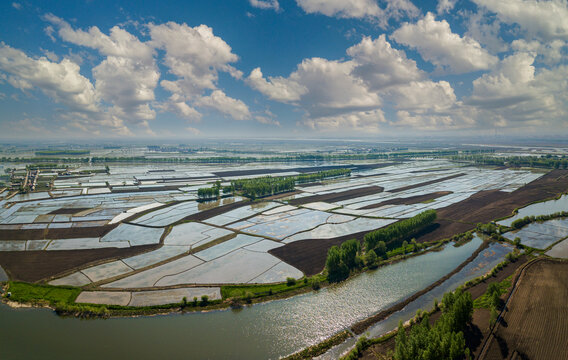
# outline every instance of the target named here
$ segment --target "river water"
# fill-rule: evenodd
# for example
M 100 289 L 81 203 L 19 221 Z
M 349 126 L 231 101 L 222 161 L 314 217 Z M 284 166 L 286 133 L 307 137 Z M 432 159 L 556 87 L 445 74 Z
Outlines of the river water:
M 339 285 L 282 300 L 255 305 L 238 311 L 228 310 L 192 314 L 130 318 L 83 320 L 72 318 L 60 318 L 47 309 L 11 309 L 4 305 L 0 306 L 0 357 L 4 359 L 36 358 L 49 359 L 63 359 L 67 358 L 98 359 L 105 357 L 151 359 L 166 357 L 171 358 L 208 359 L 276 359 L 318 342 L 347 327 L 357 321 L 387 308 L 431 284 L 451 271 L 472 254 L 481 245 L 481 239 L 476 238 L 459 248 L 449 245 L 440 251 L 428 253 L 360 275 Z
M 393 314 L 384 320 L 377 323 L 368 329 L 364 335 L 372 338 L 381 336 L 396 328 L 400 319 L 404 322 L 413 318 L 416 314 L 417 310 L 429 310 L 433 308 L 435 299 L 441 300 L 444 293 L 455 290 L 459 286 L 470 280 L 474 279 L 487 273 L 505 258 L 506 254 L 513 251 L 513 246 L 505 243 L 492 243 L 475 258 L 462 269 L 438 286 L 409 304 L 403 309 Z M 334 359 L 339 357 L 355 345 L 357 339 L 351 338 L 345 342 L 333 348 L 325 354 L 319 357 L 319 359 Z M 476 235 L 474 241 L 481 241 Z

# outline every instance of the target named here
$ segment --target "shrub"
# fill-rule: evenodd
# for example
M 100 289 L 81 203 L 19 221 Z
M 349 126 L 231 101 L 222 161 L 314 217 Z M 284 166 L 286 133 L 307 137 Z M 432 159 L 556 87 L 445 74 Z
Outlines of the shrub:
M 496 323 L 498 317 L 498 313 L 496 309 L 495 308 L 491 308 L 489 324 L 490 327 L 493 327 Z
M 248 305 L 249 304 L 252 303 L 252 299 L 254 296 L 253 292 L 247 291 L 244 296 L 244 299 Z
M 313 290 L 319 290 L 321 286 L 319 281 L 317 279 L 313 279 L 315 280 L 312 280 L 312 285 L 311 285 Z
M 365 256 L 365 262 L 366 266 L 372 269 L 372 268 L 376 268 L 378 265 L 378 259 L 377 255 L 374 250 L 369 250 Z
M 292 277 L 287 277 L 286 280 L 287 286 L 292 286 L 296 284 L 296 279 Z

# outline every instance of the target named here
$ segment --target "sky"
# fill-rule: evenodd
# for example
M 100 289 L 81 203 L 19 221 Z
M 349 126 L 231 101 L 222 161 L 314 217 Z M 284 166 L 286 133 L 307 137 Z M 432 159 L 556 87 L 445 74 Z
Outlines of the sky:
M 475 135 L 562 136 L 568 135 L 568 1 L 564 0 L 433 0 L 266 0 L 146 1 L 63 0 L 57 1 L 3 1 L 0 5 L 0 139 L 126 139 L 263 138 L 363 138 Z

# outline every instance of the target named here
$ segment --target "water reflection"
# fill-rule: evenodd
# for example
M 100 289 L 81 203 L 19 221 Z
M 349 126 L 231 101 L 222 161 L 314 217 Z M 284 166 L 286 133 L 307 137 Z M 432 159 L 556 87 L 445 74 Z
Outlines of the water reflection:
M 161 357 L 165 352 L 171 357 L 207 358 L 218 359 L 274 359 L 318 342 L 359 320 L 389 307 L 432 283 L 451 271 L 467 258 L 480 244 L 482 240 L 476 239 L 458 248 L 447 246 L 441 251 L 426 254 L 363 274 L 343 284 L 287 299 L 257 305 L 238 311 L 228 310 L 194 314 L 87 321 L 58 318 L 47 310 L 16 311 L 0 306 L 0 347 L 6 358 L 32 358 L 40 356 L 46 359 L 78 354 L 83 358 L 99 359 L 106 356 L 150 358 Z
M 455 290 L 459 286 L 464 283 L 485 274 L 502 261 L 507 253 L 513 251 L 513 247 L 505 243 L 492 243 L 489 247 L 481 252 L 476 258 L 457 273 L 438 286 L 409 304 L 403 309 L 395 313 L 386 319 L 376 324 L 367 330 L 366 334 L 370 337 L 378 337 L 396 328 L 400 319 L 404 322 L 410 319 L 416 315 L 417 310 L 427 310 L 433 307 L 435 299 L 441 300 L 444 293 Z M 334 359 L 339 358 L 341 354 L 349 350 L 356 342 L 356 338 L 351 338 L 342 344 L 333 348 L 325 354 L 319 357 L 319 359 Z M 480 241 L 476 236 L 475 240 Z
M 568 195 L 564 195 L 559 198 L 560 199 L 547 201 L 530 205 L 525 207 L 518 210 L 518 212 L 515 216 L 499 221 L 498 224 L 506 226 L 510 226 L 512 222 L 518 219 L 523 218 L 526 216 L 530 216 L 547 215 L 563 211 L 568 211 Z

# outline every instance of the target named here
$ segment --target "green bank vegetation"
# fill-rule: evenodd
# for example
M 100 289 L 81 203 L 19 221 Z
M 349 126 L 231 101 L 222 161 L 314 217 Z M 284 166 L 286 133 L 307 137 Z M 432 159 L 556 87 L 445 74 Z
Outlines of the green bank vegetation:
M 470 293 L 458 290 L 444 294 L 443 301 L 441 305 L 442 316 L 431 326 L 429 316 L 440 309 L 440 305 L 436 303 L 435 308 L 430 312 L 418 311 L 416 316 L 412 321 L 413 325 L 408 332 L 404 327 L 401 320 L 397 330 L 378 338 L 370 339 L 365 336 L 361 336 L 352 350 L 340 359 L 345 360 L 354 360 L 359 358 L 367 348 L 374 344 L 382 343 L 395 337 L 395 352 L 389 354 L 384 358 L 391 358 L 397 360 L 429 360 L 452 359 L 461 359 L 464 355 L 469 354 L 469 350 L 465 346 L 463 331 L 472 318 L 473 312 L 473 302 Z
M 57 314 L 64 315 L 71 315 L 81 317 L 100 317 L 119 316 L 148 315 L 162 312 L 177 311 L 190 311 L 220 308 L 224 307 L 221 300 L 210 300 L 207 296 L 203 296 L 199 299 L 195 298 L 189 301 L 181 298 L 179 303 L 152 306 L 138 307 L 77 303 L 75 301 L 82 290 L 81 288 L 68 286 L 55 286 L 11 281 L 7 283 L 5 298 L 8 300 L 32 305 L 43 306 L 48 306 L 54 309 Z
M 512 222 L 510 227 L 514 229 L 519 229 L 531 223 L 536 222 L 541 222 L 558 218 L 563 218 L 568 217 L 568 211 L 562 211 L 560 212 L 556 212 L 552 214 L 545 215 L 531 216 L 527 216 L 518 219 Z
M 256 299 L 277 295 L 281 295 L 287 293 L 303 289 L 309 289 L 318 290 L 325 281 L 326 277 L 320 274 L 309 277 L 304 277 L 303 279 L 297 280 L 293 278 L 289 278 L 286 282 L 274 284 L 230 285 L 221 286 L 221 294 L 223 299 L 229 299 L 237 306 L 243 302 L 250 303 Z
M 417 215 L 412 218 L 403 220 L 380 229 L 369 232 L 364 237 L 364 245 L 363 249 L 358 241 L 354 239 L 346 241 L 339 246 L 334 246 L 329 249 L 326 261 L 326 269 L 329 282 L 338 282 L 348 278 L 352 272 L 361 269 L 365 266 L 371 269 L 376 268 L 379 264 L 381 260 L 386 260 L 397 256 L 419 251 L 423 249 L 425 245 L 417 243 L 413 238 L 410 243 L 405 240 L 418 233 L 426 227 L 432 224 L 436 218 L 436 210 L 428 210 Z
M 401 246 L 404 239 L 412 237 L 428 226 L 435 222 L 437 215 L 435 210 L 427 210 L 411 218 L 400 221 L 383 228 L 367 233 L 364 237 L 364 245 L 366 250 L 375 250 L 382 246 L 383 242 L 388 250 Z
M 483 308 L 490 310 L 490 328 L 495 324 L 500 310 L 501 310 L 503 303 L 501 296 L 506 293 L 512 285 L 512 276 L 510 276 L 504 280 L 500 282 L 496 282 L 490 283 L 485 293 L 474 301 L 474 309 Z
M 482 297 L 473 301 L 473 309 L 482 308 L 491 308 L 492 304 L 496 304 L 499 302 L 494 299 L 496 293 L 500 296 L 505 293 L 511 285 L 511 281 L 512 275 L 496 285 L 490 286 Z M 369 346 L 382 343 L 398 335 L 399 331 L 392 331 L 378 338 L 368 338 L 364 336 L 360 337 L 354 348 L 346 355 L 341 360 L 351 360 L 358 359 Z M 513 253 L 509 253 L 505 260 L 497 265 L 487 274 L 468 281 L 457 289 L 456 293 L 462 294 L 465 290 L 494 277 L 509 263 L 516 262 L 520 255 L 516 249 Z M 417 323 L 426 316 L 430 315 L 440 310 L 440 305 L 436 299 L 434 301 L 434 308 L 429 312 L 418 310 L 416 317 L 411 321 Z M 395 355 L 391 352 L 384 358 L 391 358 Z M 464 354 L 468 353 L 469 349 L 465 348 Z M 421 359 L 419 356 L 417 359 Z

